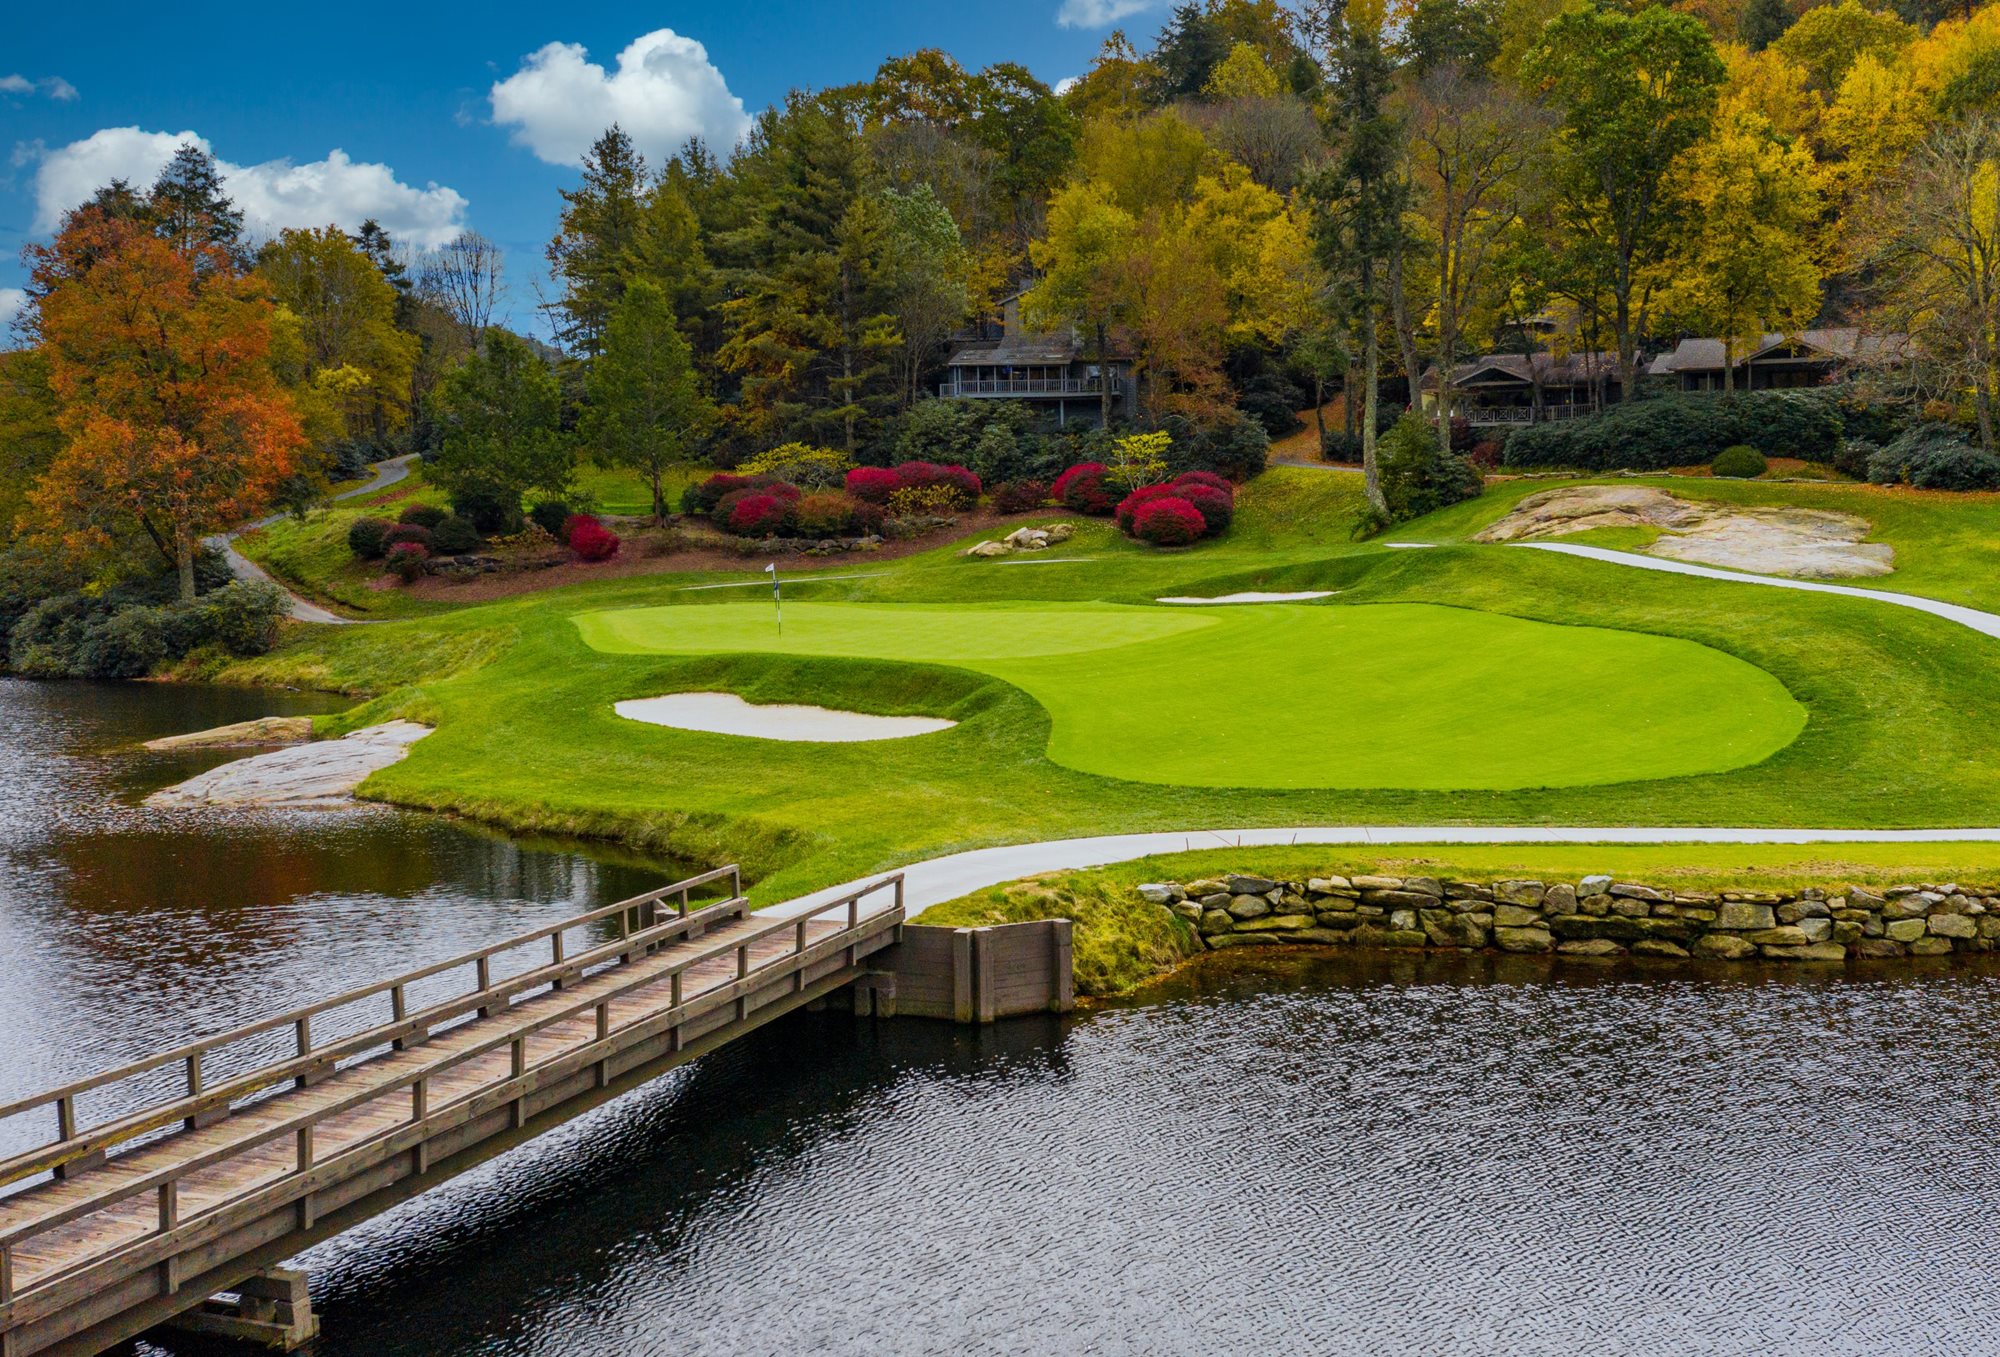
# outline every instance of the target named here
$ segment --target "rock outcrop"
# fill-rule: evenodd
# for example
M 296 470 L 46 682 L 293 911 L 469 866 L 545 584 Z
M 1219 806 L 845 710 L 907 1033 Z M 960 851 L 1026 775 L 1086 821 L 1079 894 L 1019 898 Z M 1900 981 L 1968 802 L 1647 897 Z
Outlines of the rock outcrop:
M 362 729 L 342 738 L 299 745 L 227 763 L 147 797 L 147 806 L 170 808 L 207 807 L 307 807 L 343 804 L 367 776 L 404 758 L 409 745 L 430 733 L 431 727 L 408 721 L 395 721 Z

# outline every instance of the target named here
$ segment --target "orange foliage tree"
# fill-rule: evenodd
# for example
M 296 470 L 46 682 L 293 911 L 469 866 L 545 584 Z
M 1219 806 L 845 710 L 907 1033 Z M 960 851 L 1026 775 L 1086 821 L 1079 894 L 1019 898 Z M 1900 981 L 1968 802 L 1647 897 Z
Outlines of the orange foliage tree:
M 223 251 L 198 241 L 177 250 L 142 223 L 88 207 L 73 213 L 53 242 L 28 251 L 38 303 L 37 330 L 65 444 L 29 496 L 28 528 L 72 557 L 86 559 L 107 549 L 136 521 L 178 571 L 181 597 L 194 597 L 194 553 L 201 536 L 266 508 L 305 444 L 300 422 L 268 363 L 271 307 L 254 280 L 241 274 Z

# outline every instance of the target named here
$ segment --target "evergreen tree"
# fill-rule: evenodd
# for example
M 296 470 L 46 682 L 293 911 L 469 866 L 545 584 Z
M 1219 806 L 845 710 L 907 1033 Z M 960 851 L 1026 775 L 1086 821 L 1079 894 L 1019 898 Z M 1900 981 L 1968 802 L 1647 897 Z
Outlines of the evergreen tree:
M 645 477 L 651 489 L 654 517 L 662 520 L 667 512 L 662 478 L 670 468 L 691 461 L 714 415 L 700 385 L 689 348 L 677 328 L 675 311 L 663 289 L 648 280 L 636 280 L 627 289 L 606 327 L 603 350 L 587 372 L 587 404 L 582 431 L 592 457 L 606 464 L 633 469 Z
M 194 258 L 203 247 L 216 247 L 239 268 L 248 264 L 242 238 L 244 215 L 222 189 L 222 178 L 213 157 L 194 143 L 182 143 L 153 186 L 147 199 L 159 232 L 180 254 Z
M 1783 34 L 1790 24 L 1791 16 L 1782 0 L 1747 0 L 1739 21 L 1739 35 L 1752 52 L 1761 51 Z
M 444 377 L 434 401 L 441 446 L 425 457 L 425 476 L 453 496 L 454 502 L 480 500 L 497 502 L 517 517 L 522 496 L 532 490 L 558 497 L 567 491 L 573 468 L 573 450 L 560 429 L 560 387 L 552 368 L 522 339 L 498 327 L 488 330 L 477 353 Z
M 645 162 L 628 135 L 615 124 L 594 143 L 584 160 L 580 187 L 560 192 L 565 204 L 558 231 L 546 250 L 552 271 L 564 290 L 556 305 L 558 339 L 587 358 L 599 352 L 604 326 L 638 266 L 646 185 Z
M 398 257 L 393 239 L 377 220 L 371 217 L 365 220 L 351 239 L 401 297 L 407 296 L 413 287 L 406 264 Z

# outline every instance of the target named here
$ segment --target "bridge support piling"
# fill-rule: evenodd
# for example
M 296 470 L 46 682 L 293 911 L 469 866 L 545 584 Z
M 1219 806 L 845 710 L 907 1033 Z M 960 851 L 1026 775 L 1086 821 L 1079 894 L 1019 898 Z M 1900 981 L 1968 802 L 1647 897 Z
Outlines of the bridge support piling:
M 271 1268 L 252 1275 L 227 1293 L 206 1299 L 201 1305 L 168 1321 L 163 1327 L 174 1331 L 238 1340 L 279 1352 L 293 1352 L 318 1335 L 320 1325 L 311 1305 L 306 1274 L 293 1269 Z

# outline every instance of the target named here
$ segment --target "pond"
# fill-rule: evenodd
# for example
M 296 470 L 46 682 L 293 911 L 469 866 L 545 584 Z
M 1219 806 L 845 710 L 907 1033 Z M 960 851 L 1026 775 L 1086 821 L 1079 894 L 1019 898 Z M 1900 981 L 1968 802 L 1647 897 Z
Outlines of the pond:
M 305 1255 L 324 1323 L 322 1357 L 818 1352 L 1516 1354 L 1988 1353 L 2000 1345 L 1988 1151 L 2000 1129 L 1990 1074 L 2000 1062 L 2000 971 L 1978 959 L 1919 973 L 1811 977 L 1609 970 L 1511 958 L 1318 955 L 1201 966 L 1127 1004 L 987 1029 L 806 1014 L 774 1025 Z M 0 684 L 0 727 L 32 757 L 8 761 L 0 937 L 6 948 L 7 1093 L 641 888 L 654 874 L 570 849 L 513 846 L 441 821 L 375 810 L 254 821 L 159 819 L 116 798 L 177 771 L 92 751 L 146 734 L 288 708 L 268 697 Z

